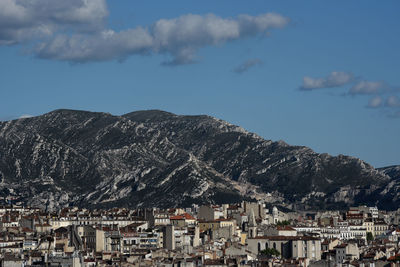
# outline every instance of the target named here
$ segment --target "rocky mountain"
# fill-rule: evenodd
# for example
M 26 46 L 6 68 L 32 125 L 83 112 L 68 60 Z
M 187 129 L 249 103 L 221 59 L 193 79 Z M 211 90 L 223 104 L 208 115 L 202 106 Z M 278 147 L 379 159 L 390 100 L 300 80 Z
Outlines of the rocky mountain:
M 379 168 L 377 169 L 386 175 L 387 175 L 393 179 L 396 180 L 400 180 L 400 165 L 394 165 L 396 166 L 392 166 L 381 168 Z
M 339 208 L 362 203 L 372 205 L 388 205 L 386 194 L 398 195 L 397 189 L 391 191 L 387 188 L 395 181 L 388 172 L 376 169 L 357 158 L 341 155 L 334 157 L 327 154 L 319 154 L 306 147 L 289 145 L 281 141 L 275 142 L 264 139 L 239 127 L 209 116 L 181 116 L 158 110 L 140 111 L 118 116 L 102 113 L 68 110 L 58 110 L 36 117 L 0 122 L 0 196 L 13 197 L 28 205 L 43 206 L 51 209 L 67 205 L 94 207 L 127 206 L 134 207 L 163 207 L 186 206 L 196 203 L 219 203 L 236 202 L 245 199 L 263 199 L 272 203 L 279 203 L 290 208 Z M 393 202 L 389 208 L 394 208 L 399 202 Z
M 391 178 L 389 182 L 380 190 L 375 193 L 379 193 L 380 194 L 374 197 L 378 199 L 379 199 L 382 206 L 388 206 L 392 208 L 392 209 L 396 209 L 399 208 L 400 198 L 400 165 L 398 166 L 391 166 L 383 168 L 380 168 L 377 170 Z

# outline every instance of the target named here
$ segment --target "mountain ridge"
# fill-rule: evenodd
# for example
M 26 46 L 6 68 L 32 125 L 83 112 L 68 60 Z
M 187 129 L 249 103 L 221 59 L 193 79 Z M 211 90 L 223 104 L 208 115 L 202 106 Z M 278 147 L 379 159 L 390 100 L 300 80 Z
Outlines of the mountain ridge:
M 294 209 L 345 207 L 351 205 L 363 203 L 373 205 L 381 202 L 387 205 L 384 192 L 389 192 L 393 196 L 398 196 L 398 190 L 387 189 L 393 178 L 382 170 L 377 170 L 367 163 L 354 157 L 339 155 L 318 154 L 306 146 L 291 146 L 282 141 L 267 140 L 240 127 L 207 115 L 179 115 L 159 110 L 135 111 L 117 117 L 108 113 L 59 109 L 40 116 L 4 122 L 0 122 L 0 175 L 2 179 L 0 195 L 7 196 L 9 186 L 22 203 L 43 206 L 51 209 L 69 205 L 91 206 L 157 206 L 161 207 L 208 203 L 237 202 L 246 199 L 268 199 L 272 203 L 277 202 Z M 389 208 L 395 208 L 396 202 Z

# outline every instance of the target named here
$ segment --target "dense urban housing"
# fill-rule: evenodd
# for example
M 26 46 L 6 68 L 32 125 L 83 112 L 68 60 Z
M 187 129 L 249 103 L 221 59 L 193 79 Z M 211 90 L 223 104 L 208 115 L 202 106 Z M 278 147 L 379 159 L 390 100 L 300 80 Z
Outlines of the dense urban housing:
M 48 212 L 39 209 L 13 205 L 0 207 L 1 223 L 0 248 L 1 266 L 8 267 L 37 266 L 89 267 L 98 266 L 166 266 L 171 267 L 194 266 L 399 266 L 400 258 L 400 231 L 398 227 L 400 218 L 400 210 L 390 212 L 367 206 L 352 207 L 346 211 L 284 212 L 276 207 L 268 208 L 264 202 L 244 202 L 236 204 L 210 205 L 193 205 L 189 208 L 160 209 L 156 208 L 138 209 L 115 208 L 107 210 L 96 209 L 92 210 L 70 207 L 53 212 Z

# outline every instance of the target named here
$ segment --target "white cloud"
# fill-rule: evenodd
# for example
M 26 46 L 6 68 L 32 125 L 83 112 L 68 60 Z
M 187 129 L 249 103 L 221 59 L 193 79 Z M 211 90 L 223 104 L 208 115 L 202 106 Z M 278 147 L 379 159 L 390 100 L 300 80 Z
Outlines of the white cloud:
M 383 92 L 388 89 L 388 87 L 385 82 L 380 81 L 376 82 L 370 81 L 360 81 L 352 87 L 350 88 L 349 93 L 353 95 L 360 94 L 378 94 Z
M 382 97 L 378 96 L 371 98 L 368 103 L 367 107 L 370 108 L 378 108 L 382 107 L 383 103 L 383 101 Z
M 392 95 L 393 96 L 389 96 L 386 101 L 385 105 L 388 107 L 396 107 L 394 108 L 400 107 L 400 98 L 398 96 Z
M 233 69 L 233 71 L 239 74 L 240 74 L 247 71 L 251 68 L 256 66 L 259 65 L 263 64 L 262 60 L 255 58 L 256 59 L 251 59 L 247 60 L 238 66 Z
M 387 117 L 394 118 L 400 118 L 400 99 L 399 97 L 395 95 L 391 95 L 386 98 L 386 100 L 381 96 L 376 96 L 370 99 L 368 104 L 367 107 L 370 108 L 377 108 L 384 109 L 384 113 Z
M 327 77 L 319 78 L 314 78 L 306 76 L 303 79 L 303 83 L 301 87 L 299 88 L 302 90 L 312 90 L 326 88 L 338 87 L 351 83 L 354 79 L 354 77 L 352 73 L 339 71 L 332 71 Z
M 119 60 L 123 60 L 127 55 L 134 54 L 145 54 L 151 52 L 151 48 L 153 43 L 153 39 L 146 29 L 138 27 L 134 29 L 118 32 L 110 30 L 90 35 L 82 35 L 82 34 L 70 36 L 64 35 L 59 35 L 50 41 L 40 44 L 36 49 L 37 56 L 41 58 L 78 62 L 82 63 L 92 61 L 103 61 L 116 59 Z
M 70 0 L 66 1 L 60 0 L 0 0 L 0 45 L 10 45 L 45 38 L 51 37 L 56 33 L 63 30 L 71 30 L 75 32 L 90 32 L 97 31 L 104 27 L 105 20 L 108 15 L 108 10 L 105 0 Z
M 172 19 L 160 19 L 148 28 L 139 27 L 119 32 L 115 32 L 111 30 L 104 30 L 100 33 L 89 35 L 56 36 L 50 41 L 44 42 L 37 47 L 36 52 L 38 57 L 76 62 L 99 61 L 117 59 L 124 59 L 131 55 L 157 53 L 171 55 L 172 59 L 163 63 L 169 65 L 176 65 L 194 63 L 196 56 L 197 50 L 206 46 L 220 45 L 230 41 L 266 33 L 269 29 L 285 27 L 289 20 L 281 15 L 272 13 L 268 13 L 257 16 L 240 15 L 236 19 L 219 17 L 213 14 L 203 16 L 190 14 Z
M 81 63 L 91 61 L 122 60 L 132 55 L 157 53 L 168 55 L 172 58 L 163 64 L 174 65 L 193 63 L 196 59 L 196 53 L 201 47 L 221 45 L 228 42 L 248 37 L 267 34 L 270 29 L 281 28 L 288 24 L 289 19 L 279 14 L 267 13 L 256 16 L 240 15 L 235 18 L 223 18 L 213 14 L 201 15 L 189 14 L 170 19 L 161 19 L 147 27 L 140 26 L 117 32 L 104 26 L 109 12 L 105 0 L 0 0 L 0 45 L 27 44 L 35 44 L 34 54 L 41 58 L 61 60 Z
M 355 79 L 351 73 L 343 72 L 331 72 L 327 77 L 321 78 L 312 78 L 307 76 L 303 78 L 303 83 L 300 89 L 309 91 L 317 89 L 335 87 L 346 85 L 352 85 L 348 91 L 348 93 L 343 94 L 343 96 L 350 95 L 355 96 L 372 95 L 373 97 L 369 99 L 368 104 L 364 107 L 375 109 L 384 109 L 389 117 L 400 117 L 400 99 L 397 95 L 393 95 L 386 97 L 389 94 L 397 94 L 400 90 L 400 89 L 389 85 L 383 81 L 371 81 Z

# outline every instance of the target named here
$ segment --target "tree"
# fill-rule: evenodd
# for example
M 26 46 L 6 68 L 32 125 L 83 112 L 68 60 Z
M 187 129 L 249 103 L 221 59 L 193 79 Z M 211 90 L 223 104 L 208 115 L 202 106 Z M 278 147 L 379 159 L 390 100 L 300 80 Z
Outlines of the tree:
M 371 232 L 367 232 L 366 238 L 368 242 L 375 240 L 374 239 L 373 234 Z
M 260 254 L 263 255 L 270 257 L 276 256 L 280 256 L 280 252 L 273 248 L 267 248 L 265 249 L 260 251 Z
M 290 225 L 290 221 L 284 220 L 285 221 L 281 221 L 277 222 L 277 226 L 285 226 Z

